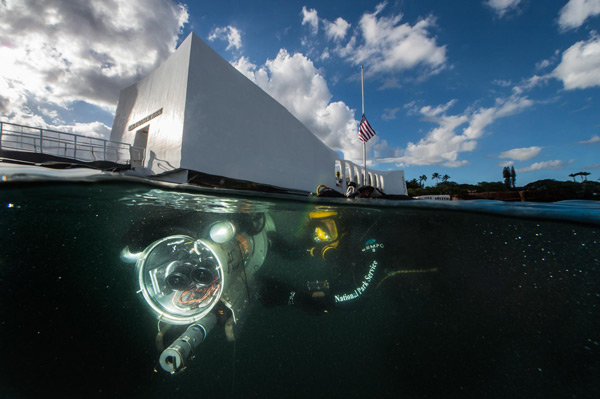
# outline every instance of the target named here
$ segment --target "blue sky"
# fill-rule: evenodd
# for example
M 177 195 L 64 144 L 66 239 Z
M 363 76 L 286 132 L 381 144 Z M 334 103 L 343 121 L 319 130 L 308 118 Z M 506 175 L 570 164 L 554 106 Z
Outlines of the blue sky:
M 0 114 L 1 120 L 108 137 L 120 89 L 126 87 L 158 66 L 191 31 L 198 35 L 241 72 L 285 106 L 326 144 L 358 163 L 362 163 L 362 147 L 355 134 L 361 115 L 360 65 L 364 65 L 366 116 L 378 135 L 367 144 L 369 165 L 379 170 L 404 169 L 408 180 L 437 172 L 461 183 L 502 180 L 502 168 L 507 165 L 516 168 L 518 185 L 545 178 L 568 180 L 571 173 L 590 171 L 589 179 L 600 179 L 600 0 L 407 0 L 378 2 L 354 1 L 219 1 L 174 2 L 167 0 L 90 1 L 79 4 L 66 0 L 1 0 L 0 5 Z

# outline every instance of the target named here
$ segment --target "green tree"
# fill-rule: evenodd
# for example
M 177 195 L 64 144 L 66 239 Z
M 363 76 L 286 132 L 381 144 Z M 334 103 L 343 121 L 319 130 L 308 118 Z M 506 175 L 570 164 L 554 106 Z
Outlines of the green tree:
M 408 181 L 406 181 L 407 189 L 410 188 L 415 188 L 413 189 L 420 188 L 420 187 L 419 183 L 418 183 L 416 178 L 413 179 Z
M 516 173 L 514 167 L 515 166 L 511 166 L 510 171 L 510 175 L 512 187 L 513 189 L 516 188 Z
M 506 191 L 507 189 L 506 185 L 501 182 L 481 182 L 477 183 L 477 191 L 480 192 L 491 192 L 502 191 Z
M 447 182 L 450 178 L 450 176 L 446 174 L 444 174 L 441 178 L 442 182 Z
M 425 175 L 421 175 L 419 178 L 420 187 L 422 188 L 424 187 L 424 183 L 427 179 L 427 176 Z
M 502 174 L 503 174 L 504 183 L 506 187 L 506 188 L 510 189 L 511 185 L 511 176 L 510 169 L 508 166 L 504 166 Z
M 441 177 L 439 173 L 436 172 L 432 174 L 432 179 L 437 181 L 438 182 Z

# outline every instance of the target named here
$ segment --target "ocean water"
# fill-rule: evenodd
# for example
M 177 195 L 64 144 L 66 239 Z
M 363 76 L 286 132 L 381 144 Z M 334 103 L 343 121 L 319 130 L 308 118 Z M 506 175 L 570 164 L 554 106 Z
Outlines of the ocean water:
M 151 185 L 128 181 L 69 182 L 51 180 L 0 184 L 0 334 L 3 357 L 0 368 L 0 398 L 64 397 L 157 398 L 225 397 L 230 398 L 448 398 L 600 398 L 600 205 L 596 202 L 566 202 L 547 204 L 471 201 L 442 202 L 319 199 Z M 172 376 L 157 365 L 160 353 L 156 346 L 157 320 L 139 291 L 135 265 L 122 261 L 121 252 L 127 245 L 143 247 L 162 237 L 183 232 L 197 236 L 216 220 L 234 220 L 267 213 L 276 226 L 264 262 L 255 275 L 259 283 L 246 293 L 251 305 L 235 342 L 229 342 L 220 323 L 210 332 L 185 371 Z M 307 251 L 316 245 L 309 212 L 335 212 L 340 243 L 332 260 L 325 261 Z M 329 281 L 328 300 L 299 298 L 311 281 Z M 297 302 L 288 305 L 290 291 L 298 293 Z

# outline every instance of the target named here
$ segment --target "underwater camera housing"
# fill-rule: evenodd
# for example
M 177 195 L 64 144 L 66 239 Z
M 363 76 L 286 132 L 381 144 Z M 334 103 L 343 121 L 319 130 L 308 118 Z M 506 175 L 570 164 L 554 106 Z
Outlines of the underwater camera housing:
M 227 220 L 212 223 L 209 228 L 197 237 L 189 235 L 170 235 L 152 243 L 137 257 L 136 268 L 140 291 L 145 301 L 160 322 L 178 326 L 188 326 L 185 332 L 162 352 L 159 363 L 164 370 L 173 373 L 183 370 L 199 345 L 217 322 L 217 312 L 221 317 L 226 309 L 225 332 L 228 340 L 234 341 L 251 303 L 250 293 L 255 287 L 254 274 L 260 269 L 267 255 L 268 245 L 267 233 L 275 230 L 272 219 L 265 213 L 259 230 L 246 232 L 240 231 L 234 222 Z

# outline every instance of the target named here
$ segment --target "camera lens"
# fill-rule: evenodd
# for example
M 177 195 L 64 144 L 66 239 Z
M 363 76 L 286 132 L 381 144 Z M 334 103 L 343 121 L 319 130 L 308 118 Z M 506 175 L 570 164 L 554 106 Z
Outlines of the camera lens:
M 189 286 L 189 278 L 185 275 L 181 273 L 177 272 L 173 272 L 166 278 L 166 282 L 168 287 L 174 290 L 183 290 Z
M 207 268 L 203 267 L 197 267 L 191 271 L 190 276 L 194 283 L 202 286 L 206 286 L 211 284 L 213 280 L 213 275 L 211 271 Z
M 190 273 L 192 269 L 192 266 L 188 264 L 181 264 L 176 266 L 170 274 L 168 274 L 165 280 L 167 285 L 170 289 L 177 290 L 184 290 L 189 287 L 192 283 L 190 277 Z

